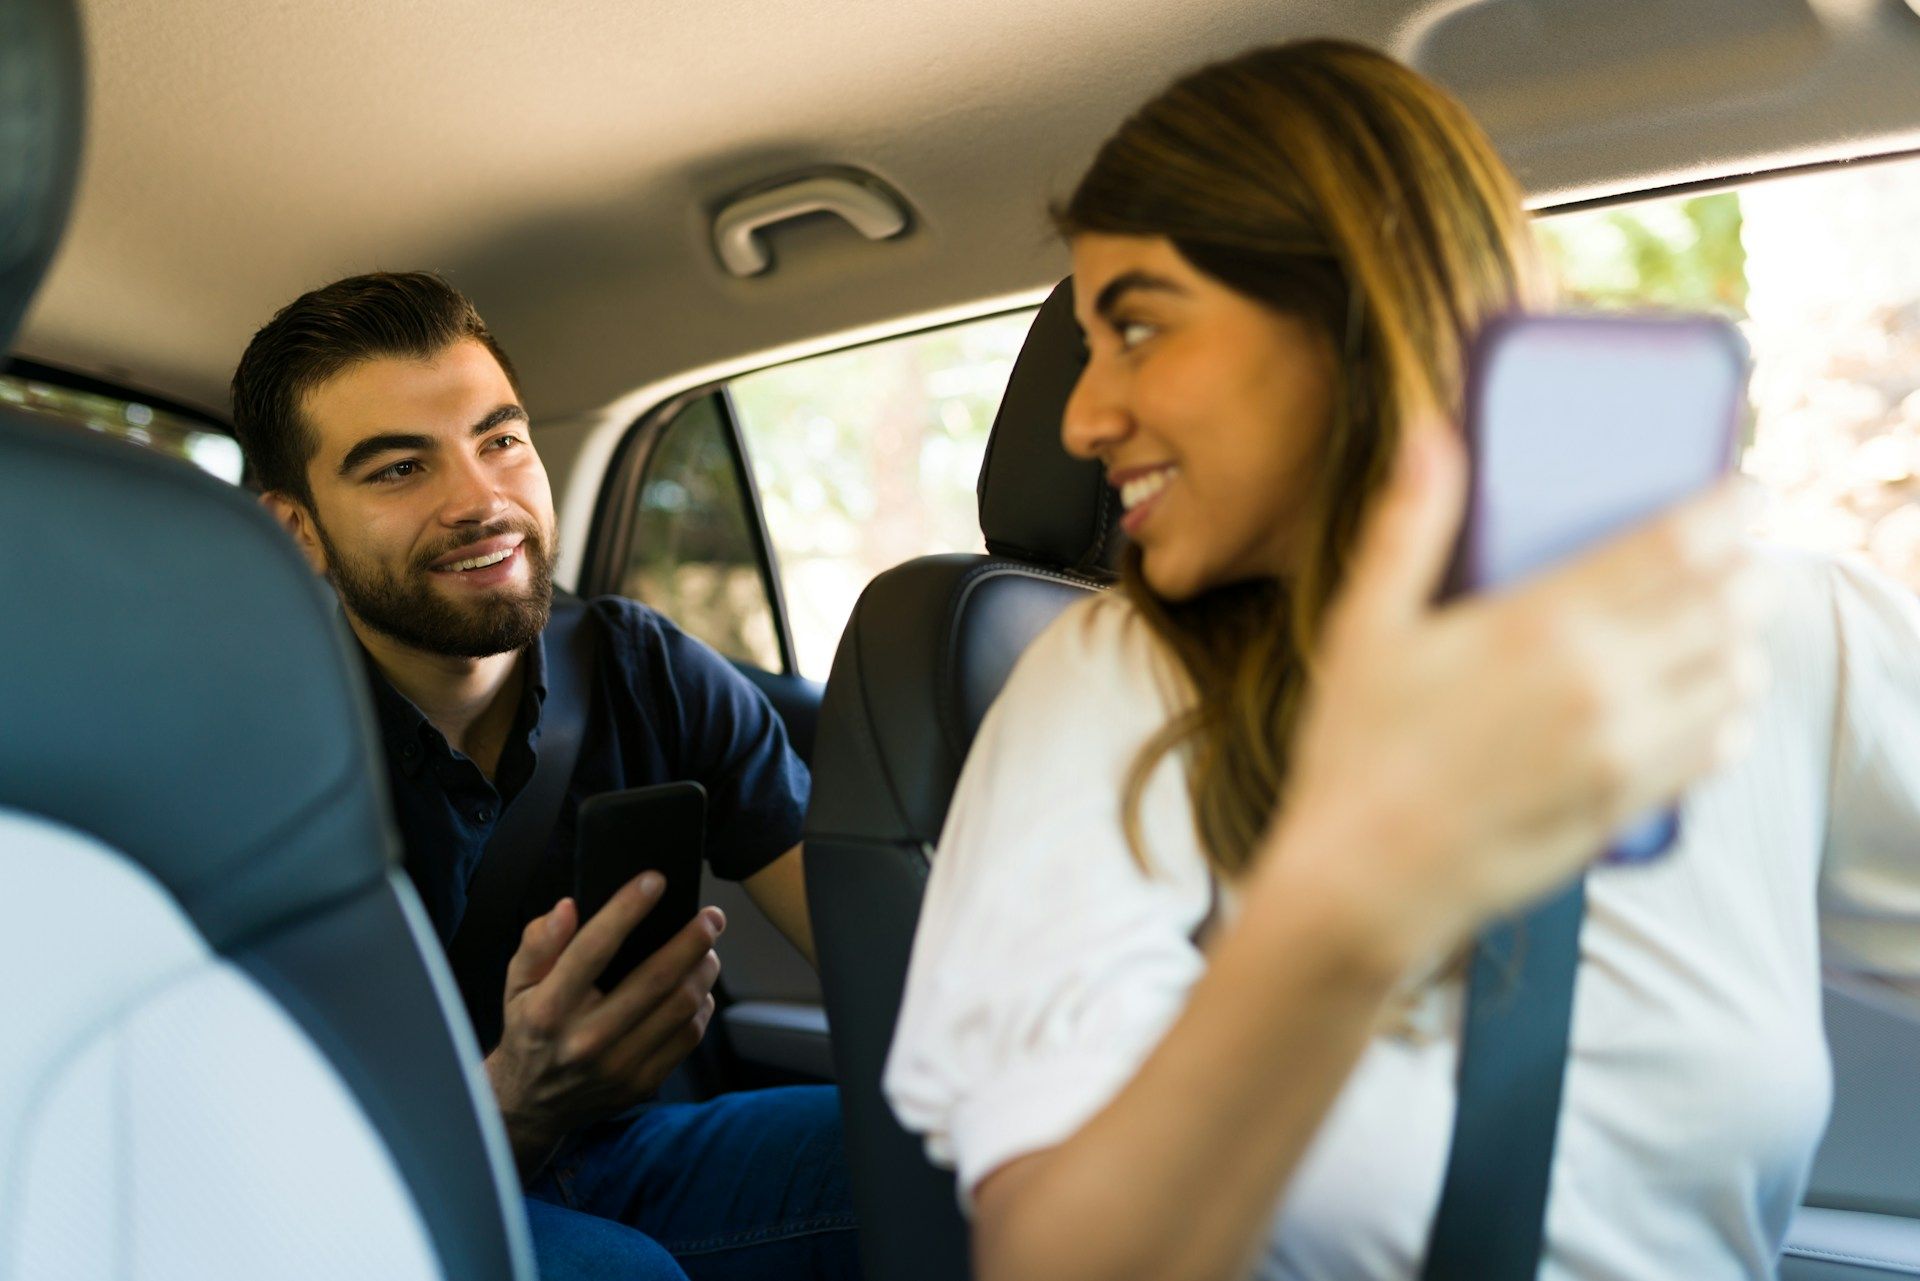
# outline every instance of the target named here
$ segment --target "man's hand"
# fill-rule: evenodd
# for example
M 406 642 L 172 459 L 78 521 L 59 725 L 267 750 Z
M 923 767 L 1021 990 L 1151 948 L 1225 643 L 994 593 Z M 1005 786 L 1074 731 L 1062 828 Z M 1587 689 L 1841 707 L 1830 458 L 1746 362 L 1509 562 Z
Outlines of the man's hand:
M 700 1042 L 714 1009 L 713 988 L 721 965 L 712 949 L 726 922 L 718 907 L 705 907 L 683 930 L 606 994 L 594 982 L 631 929 L 657 904 L 665 883 L 658 874 L 648 872 L 625 885 L 592 920 L 580 927 L 573 899 L 562 899 L 551 912 L 529 923 L 507 972 L 502 1039 L 485 1063 L 523 1178 L 531 1178 L 570 1130 L 618 1112 L 648 1097 Z

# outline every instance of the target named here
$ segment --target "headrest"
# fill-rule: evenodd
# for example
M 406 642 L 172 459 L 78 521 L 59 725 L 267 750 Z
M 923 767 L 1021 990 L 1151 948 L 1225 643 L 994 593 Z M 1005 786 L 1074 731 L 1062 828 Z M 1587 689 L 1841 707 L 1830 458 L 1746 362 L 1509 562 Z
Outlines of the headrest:
M 978 486 L 980 521 L 989 551 L 997 555 L 1057 568 L 1103 572 L 1115 567 L 1123 539 L 1118 529 L 1119 505 L 1098 462 L 1073 459 L 1060 444 L 1061 423 L 1068 400 L 1085 363 L 1085 347 L 1072 315 L 1072 278 L 1058 284 L 1036 315 L 1012 372 L 990 436 Z
M 365 890 L 388 875 L 396 852 L 377 777 L 362 678 L 330 597 L 280 529 L 247 495 L 192 466 L 113 439 L 0 412 L 0 512 L 6 513 L 7 549 L 0 572 L 0 804 L 86 832 L 141 864 L 172 893 L 213 948 L 221 952 L 275 923 Z
M 0 352 L 10 346 L 64 229 L 78 168 L 83 121 L 84 66 L 78 21 L 71 0 L 9 0 L 0 6 Z

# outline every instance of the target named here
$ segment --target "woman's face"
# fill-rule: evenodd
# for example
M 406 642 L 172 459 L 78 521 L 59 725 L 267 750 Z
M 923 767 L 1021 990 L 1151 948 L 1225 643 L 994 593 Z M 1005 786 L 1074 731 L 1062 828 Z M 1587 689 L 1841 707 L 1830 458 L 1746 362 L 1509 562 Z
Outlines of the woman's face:
M 1069 401 L 1063 423 L 1063 443 L 1074 456 L 1099 460 L 1123 503 L 1125 532 L 1140 546 L 1148 587 L 1167 600 L 1184 600 L 1226 583 L 1289 573 L 1298 512 L 1311 466 L 1331 421 L 1335 370 L 1329 344 L 1303 320 L 1271 310 L 1195 270 L 1167 239 L 1087 233 L 1072 242 L 1076 316 L 1087 338 L 1089 362 Z

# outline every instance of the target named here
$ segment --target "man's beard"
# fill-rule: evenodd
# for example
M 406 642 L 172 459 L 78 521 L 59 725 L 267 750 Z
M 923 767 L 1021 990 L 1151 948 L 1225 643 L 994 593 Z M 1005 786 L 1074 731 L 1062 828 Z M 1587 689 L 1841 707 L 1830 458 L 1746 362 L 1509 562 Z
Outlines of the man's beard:
M 328 560 L 328 578 L 346 609 L 370 627 L 416 650 L 450 656 L 477 658 L 518 650 L 529 644 L 545 628 L 551 610 L 553 553 L 533 526 L 500 521 L 461 538 L 459 542 L 418 556 L 403 578 L 379 564 L 343 553 L 315 520 L 315 529 Z M 513 532 L 524 535 L 517 554 L 525 556 L 530 578 L 525 593 L 480 595 L 463 607 L 435 591 L 428 577 L 432 562 L 463 546 Z

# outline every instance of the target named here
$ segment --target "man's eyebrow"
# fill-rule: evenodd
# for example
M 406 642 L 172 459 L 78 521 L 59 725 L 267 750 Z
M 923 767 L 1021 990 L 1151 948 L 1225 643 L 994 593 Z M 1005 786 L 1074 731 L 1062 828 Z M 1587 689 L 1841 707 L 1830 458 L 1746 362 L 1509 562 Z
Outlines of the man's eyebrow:
M 506 403 L 497 407 L 470 428 L 470 435 L 475 436 L 483 435 L 508 422 L 528 422 L 528 415 L 521 405 L 513 403 Z
M 1185 291 L 1172 281 L 1146 272 L 1136 270 L 1124 273 L 1110 281 L 1099 293 L 1094 304 L 1095 314 L 1108 319 L 1125 294 L 1135 291 L 1150 291 L 1184 295 Z
M 404 451 L 431 451 L 437 442 L 425 435 L 405 433 L 382 433 L 361 440 L 348 451 L 338 468 L 338 474 L 344 478 L 379 454 Z M 470 428 L 470 436 L 479 437 L 509 422 L 528 422 L 528 416 L 521 405 L 508 403 L 494 409 Z
M 384 433 L 368 437 L 355 444 L 346 454 L 339 466 L 338 475 L 346 477 L 372 458 L 389 452 L 408 451 L 430 451 L 436 443 L 428 436 L 416 434 Z

